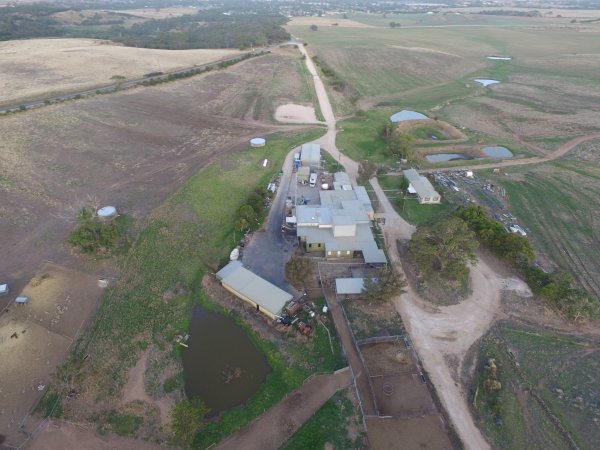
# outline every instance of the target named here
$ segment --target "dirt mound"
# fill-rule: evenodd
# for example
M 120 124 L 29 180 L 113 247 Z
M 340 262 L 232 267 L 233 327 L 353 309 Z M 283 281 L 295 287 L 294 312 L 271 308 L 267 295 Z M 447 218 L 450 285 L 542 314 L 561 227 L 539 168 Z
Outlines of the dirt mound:
M 285 104 L 278 107 L 275 113 L 275 118 L 278 122 L 289 123 L 320 123 L 316 116 L 314 108 L 311 106 L 305 106 L 294 104 Z
M 506 279 L 501 282 L 501 290 L 514 291 L 518 296 L 528 298 L 533 296 L 531 290 L 527 284 L 522 280 L 518 278 L 511 277 Z

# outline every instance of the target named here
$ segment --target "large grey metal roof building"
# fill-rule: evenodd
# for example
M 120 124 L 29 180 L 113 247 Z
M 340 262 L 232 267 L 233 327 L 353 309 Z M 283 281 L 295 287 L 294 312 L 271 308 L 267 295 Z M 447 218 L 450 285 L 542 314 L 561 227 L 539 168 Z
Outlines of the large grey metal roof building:
M 246 301 L 262 312 L 273 319 L 280 314 L 285 304 L 293 298 L 292 295 L 260 277 L 244 267 L 241 261 L 232 261 L 215 274 L 221 282 L 223 287 L 242 299 Z
M 382 264 L 387 262 L 384 251 L 378 248 L 371 231 L 370 222 L 374 215 L 374 211 L 365 188 L 360 186 L 354 187 L 341 174 L 334 174 L 334 190 L 326 190 L 320 191 L 320 205 L 299 205 L 296 210 L 297 222 L 297 235 L 309 252 L 324 251 L 326 259 L 337 258 L 350 258 L 361 255 L 367 263 Z

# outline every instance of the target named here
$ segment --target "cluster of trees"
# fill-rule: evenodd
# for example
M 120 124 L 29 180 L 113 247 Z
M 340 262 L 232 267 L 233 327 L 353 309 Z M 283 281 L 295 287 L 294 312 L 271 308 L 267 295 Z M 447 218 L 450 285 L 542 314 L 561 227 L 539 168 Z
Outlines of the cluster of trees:
M 390 156 L 397 159 L 405 159 L 409 161 L 413 160 L 415 155 L 414 148 L 415 138 L 410 134 L 401 132 L 395 125 L 388 121 L 380 130 L 380 137 L 386 141 L 387 146 L 387 150 Z
M 234 228 L 239 231 L 244 231 L 257 228 L 265 214 L 265 198 L 271 193 L 260 188 L 258 188 L 250 193 L 245 204 L 238 209 L 237 217 L 234 223 Z
M 400 23 L 393 21 L 392 20 L 389 24 L 390 28 L 394 28 L 402 26 L 401 25 Z
M 178 17 L 156 20 L 150 20 L 127 27 L 119 26 L 113 26 L 105 32 L 99 31 L 95 37 L 109 39 L 131 46 L 165 49 L 219 48 L 235 48 L 244 49 L 252 47 L 259 47 L 287 40 L 291 37 L 282 27 L 285 22 L 285 18 L 278 15 L 251 15 L 234 13 L 227 15 L 212 10 L 200 12 L 196 15 L 186 15 Z
M 286 264 L 285 269 L 285 276 L 290 283 L 296 287 L 302 286 L 305 290 L 307 282 L 313 274 L 314 270 L 314 266 L 310 259 L 298 257 L 294 255 Z
M 194 15 L 186 15 L 161 19 L 146 20 L 128 27 L 118 24 L 105 28 L 108 22 L 99 15 L 94 16 L 85 23 L 86 27 L 79 28 L 61 24 L 52 16 L 56 13 L 70 10 L 70 7 L 59 7 L 42 4 L 32 4 L 0 9 L 0 40 L 17 39 L 36 37 L 82 37 L 107 39 L 130 46 L 165 49 L 218 48 L 237 48 L 242 49 L 265 46 L 287 40 L 291 37 L 283 28 L 286 18 L 270 9 L 237 9 L 235 13 L 222 9 L 211 9 L 203 10 Z M 121 21 L 123 16 L 119 15 L 115 22 Z M 86 5 L 86 9 L 94 7 Z
M 537 10 L 526 11 L 510 10 L 482 10 L 476 14 L 487 15 L 507 16 L 526 17 L 540 17 L 543 15 Z
M 597 300 L 589 293 L 578 286 L 571 275 L 560 271 L 548 273 L 534 263 L 535 253 L 529 240 L 522 236 L 506 231 L 502 224 L 490 218 L 481 206 L 458 207 L 455 214 L 464 220 L 477 235 L 482 243 L 513 265 L 521 274 L 533 292 L 571 320 L 576 321 L 600 317 L 600 306 Z
M 379 166 L 377 163 L 367 160 L 363 160 L 359 162 L 358 174 L 358 178 L 360 182 L 364 183 L 376 175 Z
M 442 216 L 439 220 L 420 225 L 413 235 L 409 247 L 409 257 L 416 265 L 419 271 L 426 280 L 433 277 L 448 281 L 461 282 L 468 278 L 469 270 L 467 264 L 476 262 L 475 250 L 478 246 L 474 233 L 469 228 L 466 222 L 458 217 L 452 215 Z
M 365 278 L 362 294 L 362 298 L 368 302 L 380 302 L 387 301 L 402 294 L 406 285 L 406 279 L 391 268 L 384 267 L 380 269 L 377 279 Z
M 32 4 L 16 5 L 9 7 L 0 8 L 0 40 L 21 39 L 26 38 L 56 36 L 57 37 L 64 35 L 65 31 L 58 28 L 58 22 L 51 16 L 56 13 L 68 10 L 68 8 L 59 8 L 43 3 L 38 4 Z
M 86 208 L 82 208 L 77 215 L 77 227 L 69 233 L 68 242 L 84 253 L 89 254 L 109 254 L 120 248 L 126 243 L 127 239 L 123 229 L 117 221 L 101 222 L 94 217 L 93 210 Z
M 526 237 L 513 233 L 508 232 L 505 228 L 503 224 L 489 217 L 483 207 L 470 205 L 472 206 L 462 206 L 457 209 L 455 215 L 467 223 L 470 229 L 474 231 L 482 244 L 491 249 L 501 257 L 514 265 L 523 260 L 528 261 L 535 259 L 535 253 L 530 241 Z
M 558 271 L 551 273 L 546 272 L 536 265 L 531 264 L 527 264 L 521 261 L 518 268 L 533 292 L 540 297 L 544 299 L 547 303 L 573 321 L 578 322 L 590 318 L 600 318 L 600 306 L 597 299 L 587 291 L 579 287 L 571 275 L 567 273 Z
M 190 448 L 194 437 L 205 425 L 204 419 L 210 409 L 198 398 L 193 400 L 184 400 L 176 404 L 171 411 L 171 426 L 172 432 L 171 443 L 176 446 L 183 448 Z

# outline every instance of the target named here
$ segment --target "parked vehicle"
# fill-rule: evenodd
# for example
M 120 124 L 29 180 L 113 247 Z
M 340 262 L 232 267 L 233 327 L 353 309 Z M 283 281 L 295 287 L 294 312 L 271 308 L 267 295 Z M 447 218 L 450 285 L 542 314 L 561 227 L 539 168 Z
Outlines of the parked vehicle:
M 309 181 L 309 185 L 311 188 L 316 186 L 317 178 L 317 174 L 315 173 L 311 173 L 310 176 Z

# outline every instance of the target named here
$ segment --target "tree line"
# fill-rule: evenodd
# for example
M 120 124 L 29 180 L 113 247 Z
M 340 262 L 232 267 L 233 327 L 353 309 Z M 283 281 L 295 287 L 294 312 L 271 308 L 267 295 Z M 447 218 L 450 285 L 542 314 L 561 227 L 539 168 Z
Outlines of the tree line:
M 222 48 L 235 48 L 242 49 L 265 46 L 287 40 L 291 37 L 282 27 L 288 19 L 270 9 L 247 10 L 242 8 L 231 13 L 223 9 L 210 9 L 200 11 L 196 14 L 162 19 L 153 19 L 127 26 L 116 24 L 106 28 L 105 23 L 95 26 L 93 20 L 83 27 L 62 24 L 53 16 L 57 13 L 71 10 L 73 8 L 40 4 L 0 8 L 0 40 L 5 40 L 41 37 L 69 37 L 107 39 L 129 46 L 163 49 Z
M 580 321 L 590 318 L 600 318 L 600 306 L 595 298 L 588 292 L 577 285 L 572 275 L 562 271 L 548 272 L 535 263 L 535 252 L 528 238 L 507 231 L 502 224 L 490 218 L 481 206 L 461 206 L 456 210 L 455 215 L 467 223 L 470 229 L 474 231 L 481 242 L 519 271 L 533 292 L 572 321 Z

